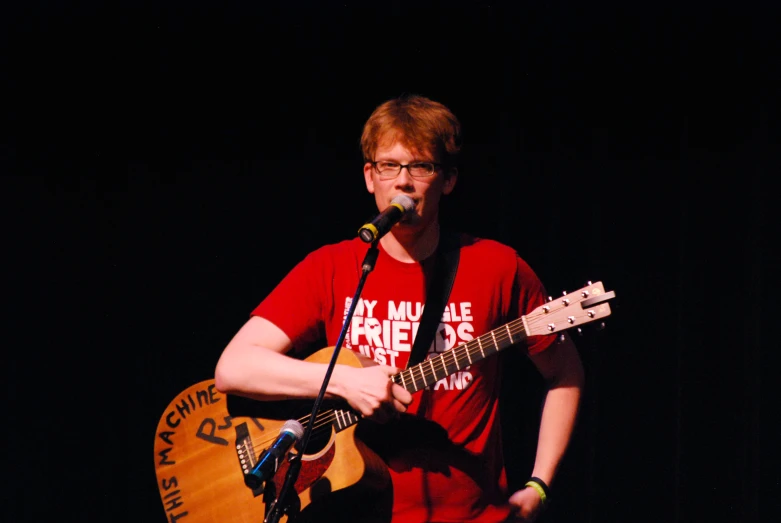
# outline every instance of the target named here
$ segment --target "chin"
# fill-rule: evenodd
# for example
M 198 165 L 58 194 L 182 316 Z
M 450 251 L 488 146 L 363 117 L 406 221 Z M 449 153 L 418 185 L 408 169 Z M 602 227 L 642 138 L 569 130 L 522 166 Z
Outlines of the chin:
M 399 226 L 414 227 L 421 225 L 422 221 L 419 215 L 413 214 L 407 214 L 400 220 L 398 224 Z

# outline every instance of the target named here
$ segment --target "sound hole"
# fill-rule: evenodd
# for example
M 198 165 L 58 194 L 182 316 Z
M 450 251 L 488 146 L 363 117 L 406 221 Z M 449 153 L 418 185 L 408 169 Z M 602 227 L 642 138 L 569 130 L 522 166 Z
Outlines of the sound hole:
M 327 400 L 322 403 L 315 420 L 309 442 L 305 451 L 306 456 L 320 453 L 326 448 L 334 433 L 334 418 L 333 411 L 336 409 L 344 409 L 345 405 L 340 402 L 332 400 Z M 305 426 L 309 420 L 312 412 L 313 402 L 307 406 L 295 409 L 296 419 L 302 420 Z

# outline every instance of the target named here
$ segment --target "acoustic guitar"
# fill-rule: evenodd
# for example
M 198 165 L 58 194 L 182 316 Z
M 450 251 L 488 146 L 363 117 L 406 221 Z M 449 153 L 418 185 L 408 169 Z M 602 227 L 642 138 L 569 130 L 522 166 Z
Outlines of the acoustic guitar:
M 272 402 L 254 401 L 218 392 L 212 378 L 186 388 L 171 401 L 158 423 L 154 446 L 155 470 L 164 511 L 170 523 L 259 523 L 264 521 L 284 483 L 289 463 L 283 460 L 272 478 L 259 486 L 245 480 L 263 452 L 277 439 L 286 420 L 297 419 L 304 427 L 308 426 L 314 401 L 295 400 Z M 332 501 L 357 496 L 377 521 L 389 521 L 392 498 L 387 464 L 355 432 L 361 416 L 345 403 L 326 401 L 315 418 L 309 444 L 300 460 L 301 467 L 291 491 L 295 499 L 291 514 L 281 515 L 280 522 L 306 520 L 307 515 L 317 514 L 315 521 L 348 520 L 343 505 Z M 390 378 L 410 392 L 417 392 L 462 369 L 532 336 L 552 334 L 604 318 L 611 313 L 608 301 L 616 296 L 613 291 L 606 292 L 601 281 L 547 302 L 526 315 L 398 373 Z M 366 361 L 350 350 L 339 350 L 337 363 L 356 367 L 367 365 Z M 306 362 L 330 363 L 334 348 L 329 346 L 307 357 Z M 323 516 L 325 510 L 335 510 L 340 515 L 331 520 Z

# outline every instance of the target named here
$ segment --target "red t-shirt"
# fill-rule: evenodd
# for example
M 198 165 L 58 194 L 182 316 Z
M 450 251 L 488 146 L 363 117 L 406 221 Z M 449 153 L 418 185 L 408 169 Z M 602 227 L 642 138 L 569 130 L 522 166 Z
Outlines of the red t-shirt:
M 444 522 L 492 523 L 505 520 L 508 514 L 505 470 L 502 455 L 498 399 L 502 352 L 443 378 L 425 390 L 415 393 L 406 419 L 414 420 L 389 438 L 398 449 L 387 459 L 394 488 L 393 523 Z M 513 249 L 498 242 L 462 235 L 458 270 L 446 308 L 427 357 L 434 356 L 495 329 L 544 303 L 546 294 L 538 277 Z M 368 245 L 357 238 L 318 248 L 299 263 L 252 313 L 277 324 L 293 341 L 295 355 L 303 357 L 318 349 L 335 345 L 358 285 Z M 379 363 L 405 369 L 425 301 L 425 275 L 433 269 L 433 257 L 421 263 L 403 263 L 391 257 L 380 248 L 379 258 L 365 283 L 342 348 L 365 354 Z M 532 354 L 545 350 L 556 336 L 533 336 L 518 346 Z

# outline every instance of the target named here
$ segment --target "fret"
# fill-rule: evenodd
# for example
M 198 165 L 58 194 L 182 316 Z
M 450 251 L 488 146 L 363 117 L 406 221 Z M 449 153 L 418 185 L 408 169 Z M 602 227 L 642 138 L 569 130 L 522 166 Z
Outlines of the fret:
M 495 352 L 499 352 L 503 348 L 514 344 L 523 339 L 523 329 L 513 334 L 510 323 L 503 326 L 507 334 L 507 340 L 497 340 L 497 333 L 500 328 L 491 331 L 468 342 L 457 346 L 439 355 L 439 361 L 442 366 L 441 370 L 437 369 L 433 357 L 392 377 L 395 382 L 411 392 L 416 392 L 451 374 L 490 356 Z M 485 344 L 488 340 L 489 333 L 494 347 L 493 351 L 486 352 L 488 348 Z M 424 369 L 427 363 L 432 377 L 426 376 L 429 371 Z M 420 373 L 420 377 L 415 376 L 415 369 Z M 446 361 L 448 357 L 452 358 L 451 362 Z
M 439 354 L 439 359 L 436 364 L 431 358 L 399 373 L 391 378 L 396 383 L 401 385 L 407 390 L 413 393 L 423 389 L 455 372 L 460 371 L 477 362 L 487 358 L 493 354 L 524 339 L 524 328 L 525 316 L 506 324 Z M 503 335 L 500 329 L 504 329 L 507 337 L 502 339 Z M 339 423 L 346 423 L 344 419 L 339 419 Z M 488 344 L 493 343 L 493 351 Z M 416 370 L 421 376 L 415 375 Z M 425 364 L 429 364 L 426 370 Z M 436 367 L 441 364 L 441 368 Z M 448 361 L 449 356 L 452 360 Z
M 356 414 L 350 411 L 340 410 L 334 410 L 332 411 L 334 419 L 333 424 L 335 424 L 336 431 L 338 432 L 347 428 L 358 422 L 361 418 Z
M 412 381 L 412 383 L 414 387 L 414 391 L 416 392 L 418 391 L 417 382 L 415 378 L 414 377 L 414 368 L 416 367 L 412 367 L 411 369 L 410 367 L 410 374 Z

